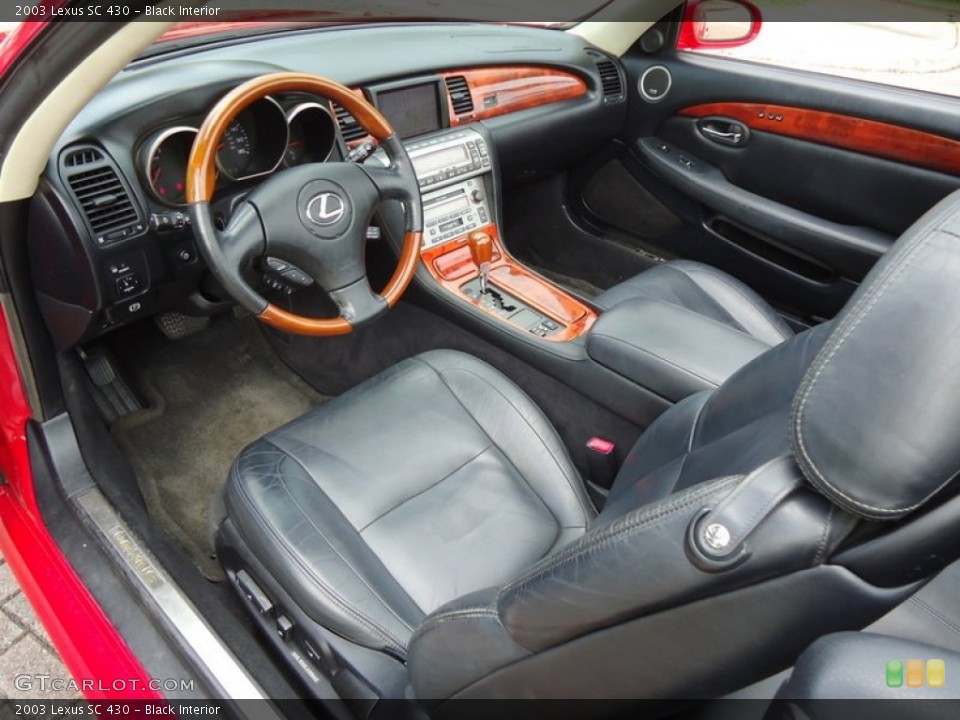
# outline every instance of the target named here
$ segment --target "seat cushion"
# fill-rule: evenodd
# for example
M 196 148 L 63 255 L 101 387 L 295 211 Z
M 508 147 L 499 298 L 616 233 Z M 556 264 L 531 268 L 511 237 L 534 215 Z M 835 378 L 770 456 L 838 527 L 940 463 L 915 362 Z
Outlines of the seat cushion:
M 577 473 L 551 424 L 522 391 L 501 374 L 471 356 L 439 350 L 406 361 L 247 447 L 236 460 L 226 487 L 226 513 L 257 558 L 311 618 L 353 642 L 403 657 L 409 636 L 427 613 L 461 595 L 507 582 L 532 563 L 583 534 L 594 512 Z
M 793 331 L 776 312 L 754 291 L 731 276 L 704 264 L 688 261 L 672 261 L 652 268 L 606 291 L 594 300 L 601 310 L 608 310 L 625 301 L 639 297 L 653 299 L 680 306 L 746 333 L 772 347 L 793 336 Z

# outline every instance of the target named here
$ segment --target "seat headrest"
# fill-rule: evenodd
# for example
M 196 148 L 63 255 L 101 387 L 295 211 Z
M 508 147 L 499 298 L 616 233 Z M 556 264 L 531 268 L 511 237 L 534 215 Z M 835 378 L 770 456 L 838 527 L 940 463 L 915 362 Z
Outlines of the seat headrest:
M 837 319 L 836 326 L 804 378 L 793 404 L 792 430 L 795 456 L 806 477 L 818 490 L 848 512 L 873 520 L 895 520 L 918 508 L 960 473 L 960 193 L 954 193 L 937 205 L 900 238 L 885 257 L 875 267 Z

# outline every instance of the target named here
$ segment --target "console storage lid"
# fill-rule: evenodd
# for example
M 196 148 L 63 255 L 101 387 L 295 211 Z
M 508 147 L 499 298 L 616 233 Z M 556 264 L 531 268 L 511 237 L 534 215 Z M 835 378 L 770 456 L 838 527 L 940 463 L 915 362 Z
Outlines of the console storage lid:
M 675 305 L 648 298 L 636 298 L 621 303 L 601 316 L 588 335 L 587 352 L 594 361 L 675 403 L 699 391 L 716 388 L 743 366 L 770 349 L 768 345 L 730 327 Z

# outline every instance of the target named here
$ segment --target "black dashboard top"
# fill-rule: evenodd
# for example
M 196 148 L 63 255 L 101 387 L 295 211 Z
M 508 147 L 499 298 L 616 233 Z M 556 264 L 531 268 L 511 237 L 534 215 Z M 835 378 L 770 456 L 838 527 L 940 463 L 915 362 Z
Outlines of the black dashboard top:
M 423 117 L 424 128 L 482 121 L 501 157 L 502 176 L 556 166 L 614 136 L 621 129 L 626 110 L 625 93 L 613 99 L 606 94 L 598 63 L 617 63 L 574 34 L 552 29 L 485 24 L 407 22 L 310 28 L 192 47 L 135 61 L 97 94 L 67 128 L 54 150 L 31 211 L 31 258 L 41 310 L 59 348 L 70 347 L 143 316 L 190 303 L 190 311 L 213 312 L 218 309 L 201 290 L 209 277 L 193 243 L 177 178 L 192 145 L 192 132 L 224 93 L 252 78 L 276 72 L 303 72 L 327 77 L 363 91 L 371 101 L 403 84 L 436 82 L 442 106 L 439 123 Z M 347 135 L 343 117 L 323 97 L 276 97 L 242 118 L 225 142 L 216 199 L 228 218 L 233 204 L 261 178 L 292 164 L 343 159 L 356 139 Z M 500 67 L 543 68 L 567 72 L 588 89 L 581 97 L 492 118 L 450 117 L 444 83 L 450 72 L 477 71 Z M 315 136 L 325 127 L 325 141 L 308 152 L 299 148 L 302 140 Z M 108 223 L 114 212 L 126 223 L 120 230 Z M 90 215 L 99 213 L 109 216 L 101 228 Z M 107 204 L 101 209 L 103 183 L 108 183 Z

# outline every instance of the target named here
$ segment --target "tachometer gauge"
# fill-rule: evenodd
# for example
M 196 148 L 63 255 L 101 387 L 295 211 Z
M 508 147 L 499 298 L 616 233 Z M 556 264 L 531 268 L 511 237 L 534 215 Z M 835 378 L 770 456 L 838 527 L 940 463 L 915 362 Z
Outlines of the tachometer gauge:
M 253 153 L 253 146 L 250 135 L 239 119 L 233 121 L 224 134 L 217 155 L 217 161 L 222 171 L 228 176 L 235 179 L 242 178 L 246 173 L 247 168 L 250 164 Z
M 177 206 L 185 205 L 187 167 L 191 149 L 198 130 L 191 127 L 174 127 L 162 132 L 149 144 L 144 171 L 149 189 L 156 199 L 166 204 Z

